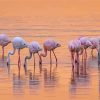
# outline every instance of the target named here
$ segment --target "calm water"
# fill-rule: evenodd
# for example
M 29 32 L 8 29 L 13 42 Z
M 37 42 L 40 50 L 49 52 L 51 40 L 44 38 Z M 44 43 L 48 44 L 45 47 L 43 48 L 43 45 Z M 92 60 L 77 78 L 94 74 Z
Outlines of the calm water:
M 86 21 L 82 21 L 78 19 L 74 20 L 72 19 L 68 20 L 64 19 L 59 19 L 55 24 L 52 20 L 51 23 L 47 23 L 42 21 L 41 22 L 36 24 L 36 21 L 34 24 L 34 19 L 30 18 L 10 17 L 1 17 L 0 20 L 0 33 L 5 33 L 9 35 L 11 39 L 16 36 L 20 36 L 24 38 L 25 40 L 29 42 L 33 41 L 37 41 L 42 45 L 45 39 L 50 38 L 52 38 L 60 42 L 62 46 L 61 47 L 56 49 L 55 52 L 58 58 L 58 64 L 56 68 L 56 66 L 54 56 L 53 58 L 53 62 L 52 66 L 50 66 L 49 61 L 49 53 L 48 51 L 48 56 L 45 58 L 43 58 L 43 62 L 42 71 L 40 71 L 38 62 L 39 60 L 37 54 L 36 57 L 36 65 L 34 69 L 34 66 L 33 59 L 29 60 L 28 63 L 28 74 L 29 75 L 25 76 L 23 66 L 23 62 L 26 55 L 28 55 L 28 49 L 23 49 L 21 52 L 21 74 L 19 78 L 18 74 L 17 57 L 17 53 L 13 56 L 11 56 L 11 66 L 10 73 L 8 73 L 8 70 L 6 64 L 6 60 L 7 52 L 12 50 L 12 45 L 7 46 L 5 50 L 5 61 L 0 60 L 0 97 L 5 100 L 9 98 L 11 100 L 25 100 L 30 99 L 42 100 L 40 99 L 47 100 L 62 100 L 60 99 L 67 100 L 99 100 L 100 98 L 100 72 L 98 68 L 97 61 L 97 53 L 98 52 L 94 51 L 94 56 L 95 57 L 91 58 L 90 51 L 88 48 L 88 58 L 86 63 L 84 63 L 84 67 L 85 65 L 87 70 L 87 74 L 85 77 L 84 74 L 79 76 L 80 77 L 73 76 L 73 74 L 71 68 L 70 54 L 67 47 L 68 41 L 72 39 L 76 38 L 82 35 L 86 35 L 90 37 L 100 36 L 100 32 L 99 28 L 100 26 L 98 20 L 92 20 Z M 2 53 L 0 47 L 0 54 Z M 81 61 L 80 66 L 82 66 L 82 62 Z M 47 24 L 42 24 L 45 23 Z

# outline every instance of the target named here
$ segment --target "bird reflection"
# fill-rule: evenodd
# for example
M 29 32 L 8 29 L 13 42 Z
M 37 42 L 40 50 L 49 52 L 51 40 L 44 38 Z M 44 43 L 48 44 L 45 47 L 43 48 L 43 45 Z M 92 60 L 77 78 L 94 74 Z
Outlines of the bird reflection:
M 50 66 L 50 70 L 49 73 L 46 67 L 44 70 L 44 84 L 45 88 L 51 88 L 56 87 L 58 79 L 56 70 L 57 68 L 52 69 L 52 66 Z
M 10 64 L 8 64 L 7 67 L 8 71 L 8 75 L 10 75 Z M 19 66 L 21 69 L 21 62 L 19 61 L 18 68 L 19 69 Z M 18 77 L 20 77 L 20 71 L 18 70 Z
M 85 59 L 82 63 L 82 65 L 80 70 L 80 74 L 78 77 L 75 72 L 76 71 L 72 71 L 71 78 L 70 90 L 71 94 L 75 94 L 79 92 L 79 88 L 83 87 L 85 89 L 83 89 L 84 93 L 86 92 L 84 90 L 89 89 L 85 87 L 87 86 L 88 88 L 89 86 L 89 75 L 87 73 L 86 65 L 86 61 Z M 82 90 L 81 88 L 80 91 Z
M 77 78 L 78 77 L 86 77 L 87 75 L 87 69 L 86 64 L 86 60 L 85 58 L 82 62 L 82 65 L 80 65 L 80 74 L 77 76 L 76 72 L 74 71 L 76 70 L 72 70 L 71 79 L 71 83 L 75 83 L 75 81 Z
M 24 89 L 25 81 L 22 77 L 18 75 L 18 76 L 15 74 L 13 74 L 13 90 L 14 94 L 24 94 Z
M 98 81 L 99 85 L 98 83 L 99 87 L 98 85 L 99 89 L 98 92 L 99 90 L 99 100 L 100 98 L 100 65 L 98 68 Z
M 86 68 L 87 64 L 86 61 L 88 60 L 84 59 L 82 62 L 82 64 L 80 68 L 80 74 L 86 76 L 87 74 L 87 66 Z
M 37 93 L 35 92 L 39 89 L 40 85 L 40 75 L 35 73 L 35 66 L 34 69 L 33 73 L 31 72 L 29 72 L 29 85 L 30 93 L 33 93 L 31 94 L 35 93 Z

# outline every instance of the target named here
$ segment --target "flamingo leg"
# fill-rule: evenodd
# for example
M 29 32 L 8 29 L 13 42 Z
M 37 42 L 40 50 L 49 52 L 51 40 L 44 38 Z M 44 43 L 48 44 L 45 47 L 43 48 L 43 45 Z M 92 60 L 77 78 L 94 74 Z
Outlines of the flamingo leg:
M 83 70 L 84 60 L 83 62 L 84 56 L 84 51 L 82 54 L 82 66 L 80 68 L 80 74 L 83 74 Z
M 35 54 L 33 52 L 34 64 L 34 68 L 35 66 Z
M 53 49 L 52 51 L 54 55 L 56 60 L 56 65 L 57 63 L 57 58 Z
M 98 51 L 98 66 L 100 66 L 100 48 Z
M 74 54 L 75 53 L 71 52 L 71 56 L 72 66 L 72 73 L 74 70 Z
M 20 74 L 20 68 L 21 64 L 20 57 L 20 48 L 18 51 L 18 57 L 19 55 L 18 62 L 18 68 Z
M 92 58 L 93 56 L 93 50 L 92 48 L 91 52 Z
M 39 58 L 39 62 L 40 72 L 41 74 L 42 68 L 42 62 L 41 64 L 42 60 L 40 54 L 38 53 Z
M 42 59 L 39 53 L 38 52 L 39 60 L 39 64 L 42 64 Z
M 4 60 L 4 46 L 2 46 L 2 60 Z
M 76 60 L 77 66 L 77 75 L 79 75 L 79 56 L 78 52 L 76 52 L 76 56 L 77 62 Z
M 87 52 L 85 48 L 85 61 L 87 58 Z
M 86 75 L 87 74 L 86 67 L 86 60 L 84 60 L 84 74 Z
M 52 63 L 51 52 L 50 50 L 50 66 Z

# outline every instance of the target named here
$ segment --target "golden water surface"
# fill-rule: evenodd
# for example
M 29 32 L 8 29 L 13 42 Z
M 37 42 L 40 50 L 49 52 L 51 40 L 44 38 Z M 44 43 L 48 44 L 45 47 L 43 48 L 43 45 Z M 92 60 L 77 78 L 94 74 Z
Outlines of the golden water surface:
M 56 66 L 54 57 L 52 54 L 52 59 L 53 63 L 51 67 L 50 64 L 50 60 L 49 51 L 47 57 L 43 59 L 42 71 L 40 71 L 39 66 L 39 60 L 37 54 L 36 57 L 36 65 L 34 69 L 34 62 L 33 58 L 30 60 L 28 60 L 28 75 L 26 76 L 24 72 L 23 64 L 25 56 L 27 56 L 29 53 L 27 48 L 21 50 L 21 74 L 19 78 L 18 73 L 18 68 L 17 64 L 18 56 L 18 52 L 15 53 L 15 55 L 11 56 L 11 62 L 10 71 L 8 74 L 8 70 L 6 65 L 6 61 L 7 53 L 13 49 L 11 44 L 8 45 L 5 49 L 5 58 L 4 62 L 0 59 L 0 99 L 5 100 L 41 100 L 95 100 L 99 100 L 100 98 L 100 73 L 98 68 L 97 59 L 97 53 L 94 49 L 94 56 L 92 59 L 90 49 L 88 49 L 88 58 L 84 66 L 86 66 L 87 72 L 87 76 L 81 75 L 78 77 L 73 77 L 72 70 L 71 62 L 70 53 L 68 49 L 68 41 L 72 39 L 78 38 L 80 36 L 85 35 L 89 37 L 98 37 L 100 34 L 100 0 L 0 0 L 0 33 L 7 33 L 11 40 L 12 39 L 17 36 L 19 36 L 23 38 L 28 42 L 34 41 L 38 41 L 40 44 L 42 48 L 43 43 L 46 39 L 51 38 L 61 43 L 61 47 L 57 48 L 55 51 L 56 54 L 58 59 L 58 64 L 56 68 Z M 2 51 L 0 47 L 0 56 L 2 53 Z M 80 62 L 80 66 L 82 66 L 82 62 Z M 71 80 L 74 78 L 74 81 Z M 1 55 L 0 58 L 1 59 Z

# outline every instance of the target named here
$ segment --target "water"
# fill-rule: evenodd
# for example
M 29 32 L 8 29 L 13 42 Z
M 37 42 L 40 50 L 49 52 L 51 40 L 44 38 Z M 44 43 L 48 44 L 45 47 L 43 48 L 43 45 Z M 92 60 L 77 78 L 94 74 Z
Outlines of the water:
M 25 56 L 28 55 L 28 49 L 25 49 L 21 50 L 21 73 L 20 78 L 18 74 L 17 57 L 18 57 L 17 53 L 13 56 L 11 56 L 11 64 L 10 73 L 8 73 L 8 70 L 6 64 L 6 60 L 7 52 L 12 50 L 13 49 L 11 44 L 6 47 L 5 50 L 5 61 L 0 60 L 0 97 L 5 100 L 7 99 L 14 100 L 25 100 L 30 99 L 42 100 L 40 99 L 47 100 L 62 100 L 60 99 L 67 100 L 65 99 L 72 100 L 99 100 L 100 98 L 100 73 L 98 68 L 97 59 L 97 53 L 95 50 L 93 59 L 90 54 L 90 49 L 88 49 L 88 58 L 86 63 L 84 63 L 84 67 L 85 65 L 87 70 L 87 76 L 81 75 L 78 78 L 77 76 L 73 76 L 70 57 L 70 53 L 69 53 L 67 45 L 69 40 L 77 38 L 82 35 L 85 35 L 91 37 L 95 37 L 100 35 L 99 24 L 98 20 L 94 20 L 88 19 L 90 20 L 86 21 L 79 19 L 62 19 L 56 20 L 54 23 L 53 20 L 52 20 L 47 23 L 46 24 L 46 19 L 43 21 L 37 22 L 33 19 L 29 17 L 22 17 L 16 16 L 18 17 L 1 17 L 0 20 L 0 33 L 5 33 L 9 35 L 11 39 L 16 36 L 20 36 L 24 38 L 25 40 L 29 42 L 33 41 L 37 41 L 42 45 L 45 39 L 50 38 L 52 38 L 60 42 L 62 46 L 61 47 L 56 49 L 55 52 L 57 56 L 58 60 L 58 64 L 56 68 L 56 66 L 54 56 L 52 55 L 53 59 L 53 63 L 50 67 L 49 60 L 49 51 L 47 57 L 43 59 L 42 71 L 40 71 L 39 66 L 39 59 L 37 54 L 36 57 L 36 65 L 34 69 L 33 57 L 32 59 L 28 61 L 28 74 L 26 77 L 24 73 L 23 63 Z M 82 65 L 82 61 L 80 65 L 81 67 Z M 0 49 L 0 54 L 2 53 Z

